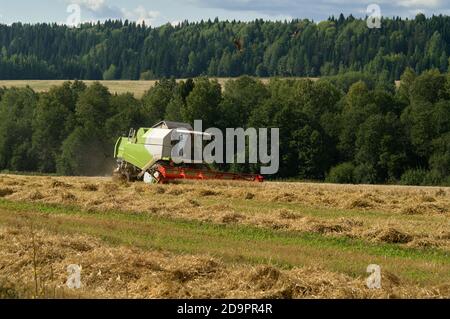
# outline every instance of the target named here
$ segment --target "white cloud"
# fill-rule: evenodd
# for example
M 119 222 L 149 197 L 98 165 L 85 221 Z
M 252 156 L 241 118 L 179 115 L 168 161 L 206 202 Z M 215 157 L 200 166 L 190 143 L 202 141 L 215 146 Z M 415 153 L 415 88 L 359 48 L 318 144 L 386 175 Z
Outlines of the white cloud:
M 119 19 L 123 18 L 123 14 L 121 10 L 117 7 L 108 5 L 105 0 L 67 0 L 71 4 L 77 4 L 84 10 L 88 12 L 95 18 L 103 19 L 108 18 L 115 19 Z
M 399 3 L 398 4 L 405 7 L 424 7 L 435 8 L 441 6 L 442 2 L 441 0 L 401 0 L 397 2 Z
M 124 17 L 130 20 L 135 21 L 139 24 L 142 24 L 143 22 L 147 25 L 151 25 L 154 23 L 155 19 L 159 17 L 160 16 L 160 12 L 145 9 L 143 6 L 139 6 L 133 10 L 129 11 L 126 9 L 122 9 L 122 14 L 123 12 Z
M 412 10 L 408 10 L 409 15 L 412 16 L 416 16 L 418 14 L 422 14 L 427 11 L 423 9 L 410 9 Z
M 105 5 L 105 0 L 72 0 L 71 3 L 78 4 L 81 6 L 83 6 L 93 11 L 98 11 L 104 7 Z
M 161 15 L 158 11 L 147 10 L 144 6 L 139 6 L 135 8 L 130 10 L 125 8 L 119 8 L 115 6 L 109 5 L 106 0 L 65 0 L 72 4 L 77 4 L 81 7 L 83 16 L 83 10 L 88 12 L 92 16 L 96 19 L 127 19 L 131 21 L 136 21 L 136 23 L 141 24 L 144 22 L 147 25 L 151 25 L 155 22 L 153 21 Z

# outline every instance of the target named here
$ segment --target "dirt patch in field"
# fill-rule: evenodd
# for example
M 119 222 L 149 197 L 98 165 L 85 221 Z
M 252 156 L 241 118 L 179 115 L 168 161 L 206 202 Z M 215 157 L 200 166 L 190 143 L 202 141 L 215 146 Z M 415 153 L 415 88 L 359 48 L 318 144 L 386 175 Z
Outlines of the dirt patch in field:
M 45 198 L 45 197 L 41 192 L 36 190 L 37 191 L 31 191 L 28 196 L 28 200 L 29 199 L 32 201 L 37 201 Z
M 239 220 L 245 219 L 245 216 L 242 215 L 237 213 L 226 213 L 228 214 L 224 214 L 224 215 L 222 218 L 222 222 L 226 224 L 234 223 L 238 223 L 241 221 Z
M 74 187 L 70 184 L 66 183 L 62 181 L 56 180 L 55 180 L 51 183 L 51 187 L 54 188 L 71 188 Z
M 314 232 L 322 234 L 331 233 L 342 233 L 342 232 L 350 230 L 350 228 L 345 226 L 341 224 L 327 223 L 316 223 L 311 226 L 311 231 Z
M 437 240 L 432 239 L 428 238 L 416 238 L 409 242 L 408 245 L 409 247 L 418 248 L 428 249 L 429 248 L 439 248 L 441 245 L 439 241 Z
M 280 209 L 278 212 L 280 218 L 283 219 L 292 220 L 296 220 L 302 217 L 300 214 L 296 213 L 291 210 L 285 209 Z
M 410 244 L 407 246 L 415 246 L 410 243 L 414 240 L 420 238 L 416 238 L 412 235 L 401 231 L 393 227 L 387 228 L 374 227 L 374 228 L 364 233 L 364 236 L 374 242 L 386 243 L 391 244 Z
M 9 188 L 0 188 L 0 198 L 3 197 L 5 197 L 10 195 L 14 193 L 15 191 L 13 189 Z
M 98 191 L 99 188 L 98 185 L 94 184 L 83 184 L 81 187 L 82 190 L 90 192 L 94 192 Z
M 203 190 L 199 190 L 198 194 L 203 197 L 212 196 L 218 196 L 220 193 L 219 192 L 207 189 L 201 189 Z
M 385 230 L 381 231 L 379 235 L 377 237 L 380 241 L 388 243 L 408 243 L 412 241 L 413 237 L 407 234 L 401 232 L 393 228 L 392 228 Z
M 358 199 L 353 199 L 349 201 L 349 203 L 345 206 L 348 208 L 354 209 L 357 208 L 361 208 L 365 209 L 372 208 L 373 206 L 372 202 L 365 198 L 356 198 Z

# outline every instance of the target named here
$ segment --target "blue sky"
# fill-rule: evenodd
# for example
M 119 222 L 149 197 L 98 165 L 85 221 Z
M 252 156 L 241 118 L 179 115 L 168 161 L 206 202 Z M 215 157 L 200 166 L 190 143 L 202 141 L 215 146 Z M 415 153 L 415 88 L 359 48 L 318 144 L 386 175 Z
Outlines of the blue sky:
M 270 19 L 275 20 L 297 18 L 309 18 L 318 21 L 325 19 L 332 14 L 337 15 L 341 12 L 358 16 L 365 16 L 368 5 L 373 3 L 379 5 L 383 16 L 393 16 L 412 17 L 420 11 L 428 15 L 435 14 L 450 14 L 450 1 L 446 0 L 145 0 L 42 0 L 38 1 L 26 0 L 0 0 L 0 22 L 8 24 L 19 21 L 24 22 L 50 22 L 65 23 L 70 15 L 67 11 L 69 4 L 78 4 L 81 10 L 80 15 L 82 21 L 90 21 L 103 20 L 109 18 L 119 18 L 145 22 L 154 26 L 164 24 L 168 22 L 175 23 L 186 19 L 192 21 L 217 17 L 221 19 L 252 20 L 256 18 Z

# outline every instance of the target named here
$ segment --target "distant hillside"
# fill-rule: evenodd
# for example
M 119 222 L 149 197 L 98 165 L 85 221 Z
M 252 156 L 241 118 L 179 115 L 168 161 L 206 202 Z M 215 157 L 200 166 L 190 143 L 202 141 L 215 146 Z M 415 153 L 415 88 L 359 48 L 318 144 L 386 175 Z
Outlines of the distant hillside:
M 24 24 L 0 25 L 0 79 L 87 79 L 94 80 L 141 79 L 150 80 L 163 77 L 183 78 L 204 75 L 219 77 L 233 77 L 245 74 L 263 77 L 276 76 L 287 76 L 312 77 L 325 76 L 347 71 L 358 71 L 376 75 L 384 79 L 397 80 L 408 65 L 420 73 L 425 69 L 436 68 L 445 73 L 448 69 L 450 46 L 450 16 L 436 16 L 428 18 L 421 14 L 412 20 L 403 20 L 399 18 L 383 20 L 382 29 L 369 29 L 363 19 L 342 16 L 318 23 L 307 20 L 295 20 L 288 22 L 272 22 L 260 20 L 246 23 L 241 22 L 206 21 L 198 23 L 185 22 L 175 27 L 168 24 L 157 28 L 151 28 L 124 21 L 107 21 L 101 24 L 87 24 L 74 28 L 53 24 Z

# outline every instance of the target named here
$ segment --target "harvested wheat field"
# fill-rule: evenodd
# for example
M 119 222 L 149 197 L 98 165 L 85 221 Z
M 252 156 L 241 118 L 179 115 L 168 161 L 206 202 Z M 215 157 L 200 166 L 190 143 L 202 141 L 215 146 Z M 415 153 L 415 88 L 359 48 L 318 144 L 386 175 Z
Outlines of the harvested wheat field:
M 102 81 L 86 80 L 82 81 L 89 86 L 96 82 L 98 82 L 109 89 L 112 94 L 119 94 L 132 93 L 137 98 L 142 98 L 146 91 L 153 87 L 158 80 L 106 80 Z M 61 85 L 65 82 L 71 80 L 0 80 L 0 87 L 12 88 L 13 87 L 21 88 L 28 87 L 32 88 L 36 92 L 48 92 L 52 87 Z M 227 77 L 222 77 L 220 78 L 215 78 L 222 87 L 223 89 L 227 82 L 237 78 Z M 319 78 L 290 77 L 290 79 L 309 79 L 316 82 Z M 270 78 L 262 78 L 258 78 L 262 83 L 267 84 L 270 80 Z M 185 81 L 188 79 L 177 79 L 176 82 Z
M 53 298 L 77 297 L 122 298 L 404 298 L 450 298 L 450 188 L 401 187 L 391 186 L 362 186 L 290 183 L 270 183 L 194 182 L 152 186 L 141 183 L 121 183 L 108 178 L 90 178 L 0 175 L 0 297 L 30 297 Z M 82 289 L 70 290 L 66 287 L 67 267 L 72 264 L 81 265 Z M 382 270 L 382 289 L 368 289 L 366 285 L 368 264 L 379 264 Z

